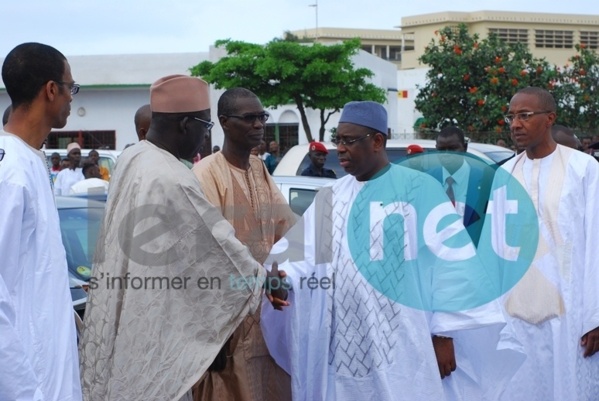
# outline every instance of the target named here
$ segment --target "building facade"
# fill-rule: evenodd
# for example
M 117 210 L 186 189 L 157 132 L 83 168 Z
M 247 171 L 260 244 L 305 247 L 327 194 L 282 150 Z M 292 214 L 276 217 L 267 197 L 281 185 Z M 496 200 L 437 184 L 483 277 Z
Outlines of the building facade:
M 71 105 L 71 114 L 65 127 L 49 134 L 47 148 L 65 148 L 68 143 L 76 139 L 83 148 L 100 148 L 122 150 L 128 144 L 138 142 L 134 125 L 134 114 L 139 107 L 149 102 L 149 89 L 152 83 L 163 76 L 174 74 L 190 74 L 190 68 L 205 60 L 216 61 L 225 55 L 223 50 L 212 47 L 208 52 L 166 54 L 67 56 L 70 64 L 73 77 L 81 86 L 80 92 L 74 96 Z M 369 80 L 374 84 L 387 90 L 387 101 L 386 106 L 389 116 L 389 127 L 393 135 L 397 129 L 397 70 L 395 65 L 361 50 L 353 59 L 355 66 L 369 68 L 375 75 Z M 268 110 L 271 115 L 265 130 L 265 140 L 278 140 L 283 150 L 297 144 L 308 143 L 305 132 L 300 122 L 300 115 L 293 103 Z M 204 147 L 203 153 L 208 154 L 213 145 L 222 146 L 224 136 L 219 123 L 213 127 L 211 139 Z M 320 125 L 320 116 L 317 110 L 307 109 L 307 117 L 313 133 L 317 133 Z M 222 91 L 211 87 L 212 121 L 218 121 L 216 106 Z M 0 88 L 0 112 L 11 104 L 2 82 Z M 326 139 L 330 139 L 330 130 L 338 125 L 340 113 L 335 113 L 326 125 Z
M 362 44 L 362 50 L 394 63 L 401 70 L 425 67 L 417 61 L 423 54 L 426 47 L 435 37 L 435 32 L 447 26 L 456 26 L 464 23 L 470 32 L 484 39 L 492 32 L 507 42 L 519 42 L 525 44 L 533 55 L 538 58 L 546 58 L 548 63 L 563 66 L 575 52 L 574 45 L 582 43 L 591 49 L 599 50 L 599 15 L 555 14 L 500 11 L 452 12 L 452 11 L 404 17 L 397 29 L 381 30 L 341 28 L 320 28 L 292 31 L 291 33 L 300 39 L 322 43 L 332 43 L 360 37 Z
M 599 49 L 599 15 L 583 15 L 497 11 L 451 12 L 444 12 L 406 17 L 401 20 L 401 31 L 405 38 L 410 38 L 412 45 L 411 49 L 404 48 L 402 52 L 400 69 L 409 69 L 423 67 L 418 60 L 424 52 L 425 48 L 435 36 L 435 32 L 447 26 L 456 26 L 464 23 L 472 34 L 476 33 L 482 38 L 487 37 L 490 33 L 494 33 L 507 42 L 519 42 L 525 44 L 534 57 L 547 59 L 548 63 L 560 66 L 565 65 L 575 52 L 574 45 L 581 43 L 594 50 Z
M 323 43 L 335 43 L 356 38 L 360 38 L 363 50 L 378 57 L 391 62 L 399 66 L 401 62 L 401 57 L 402 49 L 413 50 L 413 41 L 404 44 L 405 35 L 399 30 L 362 29 L 340 28 L 314 28 L 310 29 L 299 30 L 289 32 L 302 40 Z

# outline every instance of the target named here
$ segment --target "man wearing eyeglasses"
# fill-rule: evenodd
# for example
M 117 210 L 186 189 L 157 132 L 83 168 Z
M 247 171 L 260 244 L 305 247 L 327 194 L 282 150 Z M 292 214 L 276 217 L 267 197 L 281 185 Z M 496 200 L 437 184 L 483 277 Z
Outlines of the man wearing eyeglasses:
M 12 102 L 10 116 L 0 135 L 0 251 L 1 259 L 0 265 L 0 400 L 81 400 L 77 346 L 73 311 L 68 282 L 67 262 L 60 229 L 59 220 L 44 153 L 39 150 L 52 128 L 62 128 L 66 125 L 73 93 L 68 89 L 74 85 L 69 64 L 64 55 L 54 48 L 40 43 L 25 43 L 16 47 L 6 56 L 2 68 L 2 78 Z
M 494 375 L 492 386 L 484 382 L 489 370 L 479 371 L 477 363 L 496 357 L 497 335 L 505 323 L 498 305 L 483 306 L 476 298 L 480 291 L 476 279 L 481 270 L 469 237 L 439 183 L 431 176 L 406 167 L 390 164 L 385 150 L 387 138 L 387 113 L 383 106 L 374 102 L 349 102 L 344 107 L 334 140 L 341 166 L 350 174 L 337 180 L 333 186 L 319 190 L 313 203 L 284 239 L 275 244 L 266 263 L 275 266 L 278 261 L 287 274 L 290 306 L 281 313 L 262 308 L 262 324 L 267 343 L 275 360 L 291 374 L 294 400 L 359 401 L 373 399 L 396 400 L 439 400 L 468 399 L 495 399 L 492 393 L 501 389 L 506 375 L 515 368 L 502 363 L 489 367 L 490 371 L 501 366 L 504 370 Z M 433 234 L 423 243 L 428 216 L 440 214 L 453 221 L 450 236 L 469 246 L 451 250 L 452 257 L 432 258 L 428 253 L 443 247 Z M 470 301 L 451 308 L 457 298 Z M 483 346 L 477 338 L 489 341 Z M 444 274 L 454 275 L 454 282 Z
M 150 88 L 152 120 L 145 140 L 125 150 L 119 158 L 110 186 L 103 227 L 99 236 L 85 317 L 85 328 L 81 342 L 83 392 L 88 400 L 176 400 L 191 396 L 191 388 L 206 371 L 226 341 L 246 316 L 258 307 L 265 275 L 265 269 L 254 260 L 247 248 L 235 238 L 233 228 L 205 198 L 199 182 L 193 174 L 180 160 L 192 158 L 202 146 L 214 123 L 210 119 L 209 86 L 203 80 L 182 75 L 172 75 L 159 79 Z M 233 290 L 229 285 L 230 277 L 240 278 L 241 285 Z
M 273 244 L 280 239 L 295 222 L 295 216 L 272 179 L 264 163 L 259 157 L 251 155 L 251 151 L 262 143 L 265 123 L 268 117 L 258 97 L 252 92 L 244 88 L 233 88 L 224 92 L 218 102 L 219 121 L 224 132 L 223 149 L 203 159 L 193 169 L 208 200 L 218 208 L 235 229 L 235 237 L 248 246 L 254 258 L 262 264 L 268 255 Z M 195 399 L 202 400 L 259 401 L 268 399 L 291 400 L 290 376 L 274 362 L 266 347 L 260 326 L 260 310 L 246 318 L 223 348 L 207 374 L 199 384 Z
M 599 242 L 599 166 L 593 158 L 582 152 L 557 144 L 552 137 L 551 130 L 556 120 L 556 104 L 551 94 L 542 88 L 528 87 L 517 92 L 510 101 L 508 113 L 505 117 L 517 146 L 526 150 L 502 166 L 526 189 L 537 212 L 539 224 L 539 241 L 533 261 L 523 278 L 504 297 L 505 314 L 516 331 L 527 355 L 524 364 L 510 383 L 502 400 L 596 400 L 599 393 L 599 356 L 595 354 L 599 349 L 599 261 L 595 251 Z M 504 201 L 494 201 L 489 211 L 494 214 L 507 206 Z

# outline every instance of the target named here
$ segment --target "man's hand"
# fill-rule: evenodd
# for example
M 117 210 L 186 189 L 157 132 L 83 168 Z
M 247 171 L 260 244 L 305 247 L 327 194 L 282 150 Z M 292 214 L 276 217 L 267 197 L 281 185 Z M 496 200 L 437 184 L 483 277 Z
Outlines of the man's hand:
M 276 310 L 283 310 L 283 307 L 290 305 L 286 300 L 288 296 L 288 285 L 286 281 L 284 281 L 286 274 L 284 270 L 278 271 L 278 264 L 275 260 L 272 265 L 272 268 L 270 272 L 267 271 L 267 275 L 265 287 L 266 296 Z
M 440 373 L 442 379 L 450 375 L 452 371 L 455 371 L 456 367 L 456 363 L 453 342 L 453 338 L 441 337 L 433 336 L 432 340 L 435 353 Z
M 585 347 L 584 352 L 584 358 L 589 357 L 595 354 L 599 349 L 599 327 L 597 327 L 582 336 L 581 341 L 581 347 Z

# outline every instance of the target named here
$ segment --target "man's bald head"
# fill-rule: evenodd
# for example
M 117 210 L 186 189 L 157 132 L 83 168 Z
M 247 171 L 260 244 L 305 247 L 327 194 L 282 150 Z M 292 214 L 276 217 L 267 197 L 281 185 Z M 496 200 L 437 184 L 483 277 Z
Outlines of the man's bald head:
M 551 131 L 552 136 L 555 142 L 561 145 L 569 147 L 577 150 L 582 148 L 582 145 L 579 140 L 571 129 L 562 125 L 557 124 L 552 126 Z
M 137 134 L 139 141 L 144 140 L 149 128 L 151 121 L 151 115 L 152 115 L 150 106 L 151 105 L 147 104 L 140 107 L 136 112 L 134 117 L 134 121 Z

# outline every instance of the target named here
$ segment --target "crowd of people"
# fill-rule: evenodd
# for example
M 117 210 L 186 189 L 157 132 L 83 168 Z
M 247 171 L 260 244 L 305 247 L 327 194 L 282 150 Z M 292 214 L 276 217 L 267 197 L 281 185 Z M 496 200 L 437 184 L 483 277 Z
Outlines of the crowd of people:
M 51 129 L 64 127 L 78 89 L 66 58 L 57 49 L 38 43 L 21 43 L 6 56 L 1 75 L 12 102 L 8 119 L 0 133 L 0 256 L 0 400 L 306 400 L 576 400 L 599 400 L 599 263 L 592 252 L 599 242 L 599 163 L 579 148 L 571 131 L 555 124 L 559 111 L 549 91 L 533 87 L 521 89 L 511 97 L 505 118 L 519 153 L 495 171 L 466 156 L 468 144 L 463 131 L 454 126 L 441 130 L 436 139 L 439 164 L 432 166 L 425 160 L 428 152 L 416 145 L 409 147 L 406 164 L 391 164 L 386 151 L 388 125 L 386 108 L 373 101 L 354 101 L 344 105 L 334 140 L 340 164 L 347 175 L 320 190 L 305 214 L 297 219 L 270 176 L 280 159 L 276 141 L 266 149 L 264 130 L 268 115 L 257 95 L 245 88 L 226 89 L 216 104 L 217 121 L 212 121 L 209 84 L 198 78 L 175 74 L 158 79 L 149 89 L 149 101 L 133 117 L 140 142 L 124 149 L 107 185 L 94 152 L 81 164 L 81 148 L 75 141 L 67 146 L 69 166 L 60 170 L 60 156 L 52 155 L 50 169 L 41 148 Z M 68 284 L 67 266 L 54 196 L 86 191 L 99 186 L 108 190 L 105 217 L 98 237 L 81 338 L 77 338 Z M 336 178 L 335 173 L 323 167 L 328 150 L 324 143 L 309 143 L 310 165 L 301 175 Z M 190 168 L 181 162 L 196 157 L 216 122 L 224 129 L 224 144 Z

